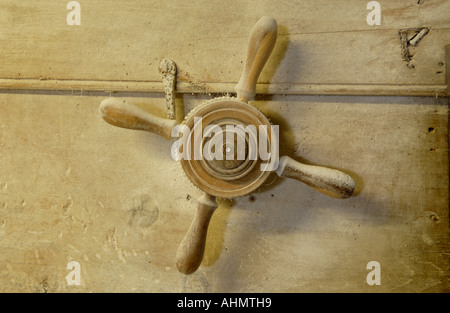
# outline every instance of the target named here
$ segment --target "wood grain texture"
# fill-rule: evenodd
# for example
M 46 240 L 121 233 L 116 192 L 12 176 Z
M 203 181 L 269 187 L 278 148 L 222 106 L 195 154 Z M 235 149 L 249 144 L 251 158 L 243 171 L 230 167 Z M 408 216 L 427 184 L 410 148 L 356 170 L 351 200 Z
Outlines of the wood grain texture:
M 260 17 L 266 15 L 274 17 L 278 23 L 278 41 L 267 67 L 261 74 L 259 92 L 281 94 L 308 90 L 308 86 L 319 87 L 319 94 L 343 94 L 345 89 L 365 90 L 365 94 L 376 94 L 376 86 L 385 94 L 396 94 L 397 89 L 406 96 L 403 85 L 409 86 L 420 95 L 442 94 L 446 86 L 444 68 L 444 46 L 450 42 L 450 24 L 446 13 L 450 10 L 448 1 L 429 1 L 419 4 L 414 1 L 382 1 L 382 25 L 370 26 L 365 22 L 368 11 L 360 1 L 350 0 L 332 4 L 328 1 L 266 1 L 242 5 L 241 1 L 182 1 L 172 2 L 150 1 L 99 1 L 82 3 L 82 21 L 80 26 L 69 26 L 66 22 L 66 0 L 47 3 L 26 0 L 19 2 L 3 1 L 0 17 L 2 55 L 0 57 L 0 88 L 38 88 L 42 80 L 50 80 L 59 88 L 70 90 L 70 80 L 78 90 L 84 82 L 86 90 L 123 90 L 124 85 L 132 91 L 140 91 L 139 84 L 151 82 L 160 92 L 163 88 L 157 65 L 164 58 L 171 58 L 178 66 L 177 84 L 182 92 L 228 92 L 222 84 L 236 84 L 242 69 L 249 30 Z M 411 51 L 413 68 L 408 68 L 401 56 L 400 30 L 427 26 L 431 32 Z M 203 83 L 212 85 L 211 90 L 205 90 Z M 272 89 L 263 86 L 268 82 L 274 84 Z M 324 84 L 334 86 L 330 91 Z
M 193 274 L 199 267 L 203 260 L 208 228 L 211 218 L 218 206 L 215 197 L 206 194 L 198 200 L 198 208 L 190 227 L 182 241 L 177 251 L 176 260 L 176 264 L 179 271 L 184 274 Z
M 280 164 L 277 173 L 280 177 L 296 179 L 327 195 L 337 198 L 345 199 L 351 197 L 355 188 L 355 182 L 350 176 L 340 171 L 333 169 L 311 165 L 307 165 L 294 160 L 287 156 L 280 157 Z
M 449 171 L 449 98 L 442 98 L 449 90 L 450 1 L 444 0 L 422 1 L 379 1 L 382 8 L 381 26 L 367 26 L 367 1 L 274 1 L 159 1 L 153 0 L 81 1 L 81 27 L 66 24 L 67 1 L 4 0 L 0 5 L 0 259 L 0 292 L 399 292 L 450 292 Z M 164 57 L 177 63 L 177 114 L 182 115 L 217 93 L 233 92 L 245 61 L 249 32 L 260 16 L 273 16 L 279 25 L 277 43 L 255 89 L 259 95 L 253 103 L 280 128 L 280 153 L 303 163 L 335 168 L 350 174 L 355 181 L 354 196 L 345 200 L 330 198 L 297 181 L 272 176 L 254 193 L 233 200 L 217 199 L 218 207 L 210 221 L 203 261 L 196 273 L 187 277 L 176 270 L 176 251 L 194 217 L 200 192 L 170 157 L 171 142 L 156 134 L 112 127 L 101 118 L 99 103 L 117 91 L 141 109 L 161 118 L 167 117 L 163 83 L 157 66 Z M 429 33 L 411 49 L 409 65 L 403 58 L 399 31 L 428 27 Z M 65 279 L 69 261 L 80 262 L 81 286 L 69 286 Z M 369 261 L 381 263 L 381 286 L 369 286 L 366 282 Z
M 167 139 L 171 138 L 172 129 L 177 125 L 176 121 L 171 119 L 158 117 L 158 116 L 151 114 L 142 109 L 138 106 L 128 101 L 122 99 L 118 99 L 110 97 L 110 98 L 103 100 L 100 105 L 100 111 L 104 120 L 110 124 L 119 127 L 136 130 L 142 130 L 152 132 L 160 135 Z
M 254 99 L 256 87 L 260 74 L 269 58 L 276 43 L 277 33 L 277 23 L 273 18 L 264 16 L 253 27 L 248 40 L 247 56 L 241 76 L 238 83 L 235 88 L 237 93 L 237 97 L 240 101 L 247 102 Z
M 161 292 L 185 291 L 202 292 L 302 292 L 309 291 L 390 292 L 449 292 L 448 101 L 434 98 L 281 96 L 257 101 L 256 105 L 279 126 L 283 153 L 303 162 L 338 168 L 352 174 L 356 182 L 355 196 L 346 200 L 332 199 L 294 180 L 277 178 L 269 181 L 252 195 L 231 201 L 219 199 L 219 206 L 210 222 L 203 263 L 196 273 L 187 278 L 176 270 L 175 257 L 177 249 L 193 218 L 197 205 L 193 200 L 202 195 L 184 175 L 179 164 L 170 159 L 171 142 L 155 134 L 112 127 L 103 121 L 98 110 L 99 97 L 22 94 L 0 94 L 0 290 L 5 291 L 33 292 L 128 291 Z M 68 286 L 65 280 L 67 263 L 74 260 L 81 264 L 82 286 Z M 147 111 L 164 116 L 165 102 L 162 94 L 160 98 L 133 98 Z M 367 263 L 374 260 L 381 264 L 381 286 L 366 285 Z M 205 97 L 185 95 L 182 99 L 187 110 L 199 104 Z

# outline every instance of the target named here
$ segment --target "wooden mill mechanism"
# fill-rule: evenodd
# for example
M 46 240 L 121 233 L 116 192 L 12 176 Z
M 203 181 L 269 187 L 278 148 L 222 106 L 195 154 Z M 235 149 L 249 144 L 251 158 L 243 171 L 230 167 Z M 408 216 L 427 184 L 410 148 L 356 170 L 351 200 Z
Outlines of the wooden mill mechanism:
M 264 159 L 252 157 L 249 152 L 254 144 L 261 143 L 260 129 L 267 129 L 272 126 L 268 118 L 249 102 L 254 97 L 257 80 L 275 45 L 277 34 L 277 23 L 273 18 L 263 17 L 255 25 L 250 35 L 247 57 L 241 77 L 236 87 L 237 97 L 228 96 L 214 98 L 195 107 L 185 118 L 181 125 L 185 131 L 180 139 L 183 144 L 184 156 L 180 161 L 182 168 L 191 181 L 205 193 L 198 201 L 198 209 L 187 233 L 181 243 L 176 256 L 178 271 L 187 274 L 195 272 L 202 262 L 209 222 L 217 206 L 216 198 L 232 198 L 246 195 L 256 190 L 270 176 L 271 170 L 264 170 Z M 168 107 L 168 118 L 161 118 L 149 113 L 133 104 L 116 98 L 110 98 L 103 101 L 100 106 L 103 119 L 112 125 L 129 129 L 151 131 L 171 140 L 173 130 L 180 126 L 175 119 L 174 90 L 176 67 L 170 60 L 164 59 L 160 65 L 166 92 L 166 100 Z M 272 169 L 281 177 L 293 178 L 309 185 L 318 191 L 337 198 L 347 198 L 351 196 L 355 187 L 354 179 L 338 170 L 317 166 L 302 164 L 287 156 L 280 156 L 277 169 Z M 196 149 L 204 149 L 209 141 L 202 135 L 214 125 L 215 135 L 233 139 L 226 139 L 222 150 L 223 158 L 195 158 Z M 270 150 L 278 149 L 278 138 L 268 131 L 265 144 Z M 252 124 L 258 133 L 253 134 L 236 132 L 236 129 L 244 129 Z M 237 158 L 239 143 L 244 144 L 244 158 Z M 274 153 L 278 159 L 278 151 L 269 151 Z M 194 142 L 199 142 L 199 148 L 195 146 Z

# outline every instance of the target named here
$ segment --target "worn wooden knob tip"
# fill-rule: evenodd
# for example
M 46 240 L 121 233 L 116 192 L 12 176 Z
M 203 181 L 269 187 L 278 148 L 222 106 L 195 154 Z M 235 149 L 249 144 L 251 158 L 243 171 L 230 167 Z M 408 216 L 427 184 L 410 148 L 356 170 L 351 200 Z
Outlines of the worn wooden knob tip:
M 327 195 L 337 198 L 343 199 L 348 198 L 353 194 L 355 187 L 355 182 L 350 176 L 338 170 L 328 168 L 319 166 L 308 165 L 298 162 L 287 156 L 282 156 L 280 160 L 279 166 L 276 172 L 281 177 L 283 177 L 295 179 L 305 183 L 317 190 Z
M 202 262 L 205 248 L 206 238 L 208 228 L 211 217 L 218 206 L 215 197 L 207 194 L 197 200 L 199 202 L 197 211 L 190 227 L 178 249 L 176 257 L 176 264 L 179 271 L 184 274 L 191 274 L 195 272 Z
M 277 23 L 272 17 L 262 17 L 255 25 L 252 30 L 250 35 L 246 60 L 242 74 L 238 83 L 235 89 L 237 93 L 237 98 L 241 101 L 247 102 L 247 101 L 252 99 L 255 94 L 256 84 L 259 76 L 275 45 L 277 34 Z
M 135 105 L 123 100 L 115 98 L 110 98 L 103 101 L 100 105 L 100 111 L 104 120 L 110 124 L 115 126 L 129 129 L 149 131 L 160 135 L 167 139 L 171 139 L 171 134 L 172 128 L 178 123 L 174 120 L 157 117 L 152 114 L 147 112 Z

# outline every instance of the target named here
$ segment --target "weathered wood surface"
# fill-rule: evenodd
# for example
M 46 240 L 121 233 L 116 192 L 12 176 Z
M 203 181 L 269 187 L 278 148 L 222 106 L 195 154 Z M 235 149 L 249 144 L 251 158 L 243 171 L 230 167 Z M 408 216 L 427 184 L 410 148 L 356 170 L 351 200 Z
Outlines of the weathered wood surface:
M 259 80 L 257 92 L 279 94 L 335 94 L 444 95 L 446 91 L 444 46 L 450 43 L 450 2 L 446 0 L 428 1 L 381 1 L 382 19 L 380 26 L 369 26 L 366 21 L 367 13 L 366 2 L 351 0 L 332 2 L 326 0 L 314 1 L 194 1 L 93 1 L 81 3 L 81 26 L 69 26 L 66 22 L 66 0 L 48 2 L 27 0 L 20 1 L 6 0 L 0 6 L 0 88 L 15 89 L 138 91 L 164 91 L 157 65 L 165 57 L 175 61 L 179 69 L 178 80 L 178 92 L 233 92 L 240 75 L 245 57 L 249 32 L 256 21 L 263 15 L 273 16 L 279 24 L 278 40 L 275 50 Z M 426 27 L 431 30 L 416 47 L 410 47 L 412 56 L 409 68 L 403 59 L 399 30 Z
M 0 93 L 0 290 L 4 292 L 18 291 L 47 292 L 116 291 L 174 292 L 178 291 L 255 292 L 347 291 L 352 292 L 449 292 L 449 231 L 448 100 L 435 98 L 275 96 L 254 103 L 280 127 L 283 153 L 304 162 L 337 168 L 353 176 L 357 185 L 355 197 L 345 200 L 329 198 L 294 180 L 276 178 L 252 195 L 231 201 L 221 200 L 210 224 L 203 264 L 194 275 L 186 277 L 176 270 L 175 257 L 179 245 L 193 218 L 197 205 L 194 200 L 202 194 L 186 178 L 179 164 L 170 158 L 171 142 L 154 134 L 113 127 L 102 120 L 98 107 L 103 96 L 78 96 L 58 95 L 55 91 L 54 95 Z M 129 98 L 155 114 L 165 116 L 164 94 L 159 97 Z M 65 266 L 73 260 L 81 264 L 82 286 L 68 286 L 64 277 L 70 272 Z M 377 260 L 381 266 L 381 286 L 368 286 L 366 264 Z M 188 110 L 208 97 L 184 95 L 180 100 Z
M 149 292 L 302 292 L 306 291 L 391 292 L 450 292 L 448 102 L 448 67 L 450 54 L 443 48 L 450 43 L 449 1 L 380 1 L 383 21 L 379 27 L 366 25 L 367 2 L 352 0 L 333 2 L 324 0 L 312 1 L 81 1 L 82 18 L 80 27 L 66 25 L 67 1 L 4 0 L 0 5 L 0 90 L 0 157 L 0 292 L 144 291 Z M 254 102 L 281 129 L 281 154 L 300 161 L 339 169 L 351 175 L 356 181 L 355 196 L 347 200 L 330 199 L 298 181 L 275 177 L 254 194 L 231 201 L 221 199 L 209 227 L 204 260 L 197 273 L 187 277 L 176 271 L 176 251 L 193 218 L 201 192 L 192 185 L 179 164 L 170 158 L 171 142 L 151 133 L 116 128 L 104 122 L 98 104 L 118 90 L 121 96 L 160 117 L 166 117 L 164 86 L 157 66 L 164 57 L 176 61 L 178 71 L 176 106 L 187 111 L 210 97 L 208 93 L 233 92 L 245 60 L 249 33 L 255 22 L 263 15 L 273 16 L 278 22 L 278 41 L 257 85 L 258 100 Z M 403 58 L 399 30 L 427 27 L 430 31 L 411 51 L 409 66 Z M 372 260 L 381 264 L 381 286 L 368 286 L 366 265 Z M 69 286 L 65 280 L 70 260 L 81 264 L 81 286 Z M 308 96 L 299 94 L 372 95 L 376 96 Z M 405 95 L 409 97 L 388 97 L 383 95 Z

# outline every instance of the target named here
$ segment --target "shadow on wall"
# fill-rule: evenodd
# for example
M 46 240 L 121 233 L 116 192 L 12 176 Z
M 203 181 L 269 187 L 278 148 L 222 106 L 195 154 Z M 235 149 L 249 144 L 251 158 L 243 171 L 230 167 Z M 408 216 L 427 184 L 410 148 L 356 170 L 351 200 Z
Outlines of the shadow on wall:
M 285 56 L 289 46 L 291 44 L 289 31 L 287 27 L 283 25 L 278 24 L 277 27 L 278 29 L 277 40 L 271 55 L 268 60 L 262 71 L 259 81 L 263 83 L 257 86 L 260 88 L 256 93 L 265 94 L 269 94 L 270 83 L 272 82 L 276 72 Z M 300 58 L 298 58 L 299 62 L 300 64 Z

